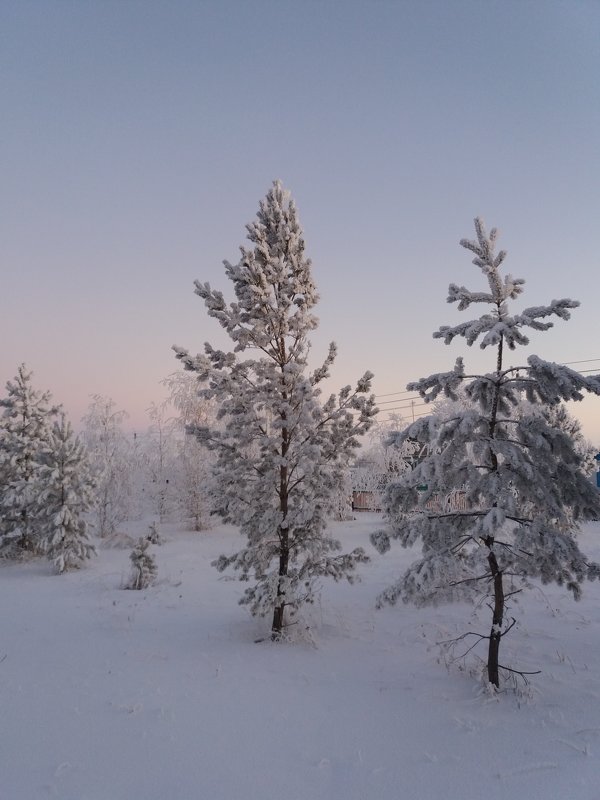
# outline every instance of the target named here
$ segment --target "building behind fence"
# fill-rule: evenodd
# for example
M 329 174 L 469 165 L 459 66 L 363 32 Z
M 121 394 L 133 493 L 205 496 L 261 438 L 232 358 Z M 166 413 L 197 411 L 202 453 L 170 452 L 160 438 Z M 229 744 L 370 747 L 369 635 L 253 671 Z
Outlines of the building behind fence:
M 434 493 L 425 504 L 424 508 L 435 513 L 462 511 L 468 510 L 468 506 L 465 491 L 461 489 L 451 491 L 447 493 Z M 353 488 L 352 499 L 352 511 L 359 511 L 381 512 L 383 507 L 383 496 L 390 478 L 382 488 Z

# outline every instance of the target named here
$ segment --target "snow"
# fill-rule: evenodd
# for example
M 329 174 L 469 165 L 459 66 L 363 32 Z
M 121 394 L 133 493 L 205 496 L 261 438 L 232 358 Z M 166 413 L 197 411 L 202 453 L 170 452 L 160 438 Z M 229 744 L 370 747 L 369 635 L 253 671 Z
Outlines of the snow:
M 382 526 L 377 514 L 331 525 L 346 550 L 363 545 L 373 559 L 361 568 L 362 582 L 353 586 L 324 581 L 321 602 L 290 630 L 295 641 L 274 644 L 268 638 L 269 620 L 254 619 L 237 603 L 245 584 L 221 576 L 209 562 L 240 547 L 237 531 L 223 525 L 201 535 L 162 525 L 163 545 L 153 547 L 158 567 L 158 584 L 144 591 L 123 591 L 129 568 L 129 550 L 104 547 L 82 571 L 56 576 L 47 560 L 0 564 L 0 604 L 4 612 L 0 646 L 0 796 L 9 800 L 160 800 L 260 798 L 264 800 L 396 800 L 400 798 L 581 799 L 598 798 L 597 756 L 600 751 L 600 583 L 586 584 L 579 604 L 556 586 L 534 588 L 518 598 L 517 624 L 502 643 L 501 661 L 522 670 L 543 670 L 525 687 L 492 696 L 469 667 L 478 669 L 476 651 L 467 657 L 465 670 L 458 663 L 447 668 L 437 643 L 469 630 L 486 631 L 489 609 L 483 608 L 479 624 L 466 604 L 420 609 L 405 605 L 375 611 L 375 598 L 416 556 L 397 547 L 382 557 L 369 545 L 369 534 Z M 587 524 L 580 539 L 583 551 L 600 558 L 600 523 Z M 146 533 L 149 520 L 124 525 L 122 530 L 133 537 Z

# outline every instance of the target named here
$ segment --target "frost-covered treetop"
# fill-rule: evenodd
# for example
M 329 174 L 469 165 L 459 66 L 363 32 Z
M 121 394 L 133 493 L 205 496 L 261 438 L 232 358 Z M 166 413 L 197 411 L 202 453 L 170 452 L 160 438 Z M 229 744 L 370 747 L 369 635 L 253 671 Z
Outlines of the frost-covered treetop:
M 241 351 L 250 346 L 257 347 L 280 363 L 295 361 L 306 350 L 305 335 L 317 326 L 317 318 L 310 312 L 319 299 L 311 274 L 311 260 L 305 257 L 305 245 L 295 205 L 288 191 L 284 189 L 279 181 L 275 181 L 265 199 L 261 200 L 257 218 L 246 226 L 252 248 L 240 247 L 241 259 L 236 265 L 224 261 L 227 276 L 232 280 L 237 301 L 227 305 L 221 292 L 212 290 L 209 283 L 195 282 L 196 293 L 204 299 L 209 315 L 215 317 L 236 343 L 235 351 Z
M 7 419 L 26 420 L 33 418 L 37 420 L 45 420 L 47 416 L 58 414 L 59 406 L 51 405 L 51 396 L 49 392 L 41 392 L 34 389 L 32 385 L 32 372 L 27 369 L 23 362 L 18 368 L 14 381 L 9 380 L 6 384 L 7 397 L 0 399 L 0 407 L 2 411 L 2 416 Z
M 495 254 L 497 231 L 494 227 L 488 235 L 481 219 L 475 218 L 477 241 L 462 239 L 459 244 L 475 254 L 472 264 L 480 268 L 486 277 L 489 285 L 490 292 L 472 292 L 462 285 L 450 284 L 447 302 L 452 303 L 457 302 L 459 310 L 464 310 L 474 303 L 485 303 L 495 306 L 493 312 L 454 327 L 442 326 L 433 334 L 435 338 L 442 338 L 447 345 L 457 336 L 463 336 L 469 346 L 481 337 L 480 346 L 483 349 L 491 345 L 497 345 L 502 339 L 511 350 L 517 345 L 527 345 L 530 341 L 521 328 L 528 327 L 541 332 L 553 327 L 553 321 L 542 321 L 553 314 L 567 321 L 570 317 L 570 309 L 578 307 L 580 302 L 568 299 L 554 300 L 549 305 L 528 308 L 518 315 L 509 314 L 506 301 L 517 297 L 523 290 L 524 280 L 508 274 L 501 278 L 499 270 L 507 254 L 505 250 Z

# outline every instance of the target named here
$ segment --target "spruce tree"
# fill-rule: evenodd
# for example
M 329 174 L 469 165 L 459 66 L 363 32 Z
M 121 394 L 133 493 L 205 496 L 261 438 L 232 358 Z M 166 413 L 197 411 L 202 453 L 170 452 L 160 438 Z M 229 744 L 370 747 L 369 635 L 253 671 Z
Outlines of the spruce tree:
M 218 491 L 214 494 L 217 511 L 225 521 L 239 525 L 247 545 L 232 556 L 221 556 L 214 564 L 220 571 L 230 567 L 240 572 L 240 580 L 251 581 L 240 602 L 248 605 L 254 615 L 272 614 L 272 639 L 280 638 L 286 622 L 286 611 L 292 614 L 315 597 L 315 583 L 323 575 L 352 580 L 357 563 L 367 560 L 362 548 L 340 555 L 341 544 L 326 534 L 326 519 L 332 508 L 345 465 L 358 444 L 358 436 L 368 430 L 375 412 L 373 396 L 369 396 L 372 375 L 366 372 L 353 391 L 349 385 L 322 403 L 319 385 L 327 378 L 337 350 L 333 343 L 323 364 L 311 373 L 308 366 L 309 336 L 319 323 L 312 311 L 318 298 L 294 202 L 277 181 L 260 204 L 256 220 L 246 226 L 251 247 L 241 247 L 241 260 L 236 264 L 224 263 L 227 277 L 231 280 L 237 301 L 227 304 L 222 293 L 197 280 L 196 292 L 203 300 L 210 316 L 216 318 L 234 343 L 233 352 L 224 352 L 205 344 L 205 354 L 192 357 L 185 349 L 173 348 L 186 368 L 197 373 L 204 397 L 218 402 L 217 426 L 195 428 L 196 435 L 214 452 Z
M 390 528 L 371 537 L 381 553 L 389 550 L 393 538 L 407 548 L 420 541 L 423 553 L 398 581 L 380 596 L 379 603 L 395 603 L 398 598 L 423 604 L 459 599 L 474 599 L 482 590 L 491 592 L 492 624 L 489 636 L 480 635 L 488 642 L 487 675 L 490 683 L 499 687 L 499 649 L 501 640 L 515 622 L 505 618 L 505 598 L 535 579 L 564 585 L 578 600 L 584 579 L 598 577 L 598 565 L 588 563 L 577 543 L 576 534 L 580 521 L 599 518 L 600 494 L 585 472 L 585 453 L 564 427 L 556 425 L 556 410 L 562 401 L 581 400 L 585 391 L 600 395 L 600 376 L 584 377 L 572 369 L 531 355 L 517 366 L 506 366 L 506 352 L 528 345 L 527 328 L 543 332 L 552 326 L 551 316 L 568 321 L 571 310 L 580 304 L 569 299 L 554 300 L 547 306 L 532 307 L 513 315 L 508 304 L 522 293 L 524 281 L 500 273 L 506 252 L 495 254 L 496 230 L 487 234 L 480 219 L 475 220 L 477 241 L 461 240 L 461 245 L 476 255 L 473 262 L 482 272 L 488 285 L 485 291 L 474 292 L 451 283 L 447 300 L 464 310 L 477 303 L 489 307 L 486 314 L 453 327 L 443 326 L 433 335 L 448 344 L 458 337 L 492 350 L 494 357 L 490 372 L 478 375 L 467 374 L 461 357 L 452 371 L 424 378 L 407 386 L 428 402 L 444 397 L 456 400 L 459 394 L 466 401 L 456 405 L 455 413 L 437 413 L 421 418 L 393 438 L 398 446 L 411 439 L 426 445 L 427 455 L 409 472 L 390 485 L 385 499 Z M 434 496 L 464 488 L 468 510 L 435 510 Z
M 26 553 L 39 554 L 44 550 L 40 527 L 44 509 L 40 499 L 41 495 L 40 474 L 44 458 L 48 451 L 51 421 L 58 411 L 58 407 L 52 405 L 50 393 L 34 390 L 32 383 L 32 373 L 21 363 L 14 380 L 6 383 L 7 396 L 0 400 L 0 513 L 0 551 L 3 556 L 17 558 Z
M 49 440 L 49 446 L 41 472 L 41 482 L 42 488 L 40 498 L 44 511 L 41 531 L 47 556 L 53 563 L 58 574 L 78 568 L 96 552 L 87 531 L 86 516 L 94 503 L 94 484 L 82 442 L 73 433 L 71 426 L 63 413 L 60 419 L 54 423 Z

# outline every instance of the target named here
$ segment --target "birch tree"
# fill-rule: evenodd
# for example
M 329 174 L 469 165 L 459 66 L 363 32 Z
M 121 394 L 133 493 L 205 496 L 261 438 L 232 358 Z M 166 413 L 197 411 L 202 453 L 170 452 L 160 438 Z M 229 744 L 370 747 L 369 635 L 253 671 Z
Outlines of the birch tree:
M 123 430 L 123 424 L 128 415 L 125 411 L 117 409 L 116 404 L 111 398 L 94 395 L 87 414 L 83 419 L 84 425 L 83 438 L 86 446 L 96 485 L 96 501 L 94 507 L 95 528 L 100 537 L 106 537 L 115 533 L 118 525 L 127 518 L 131 497 L 131 474 L 133 470 L 131 447 Z

